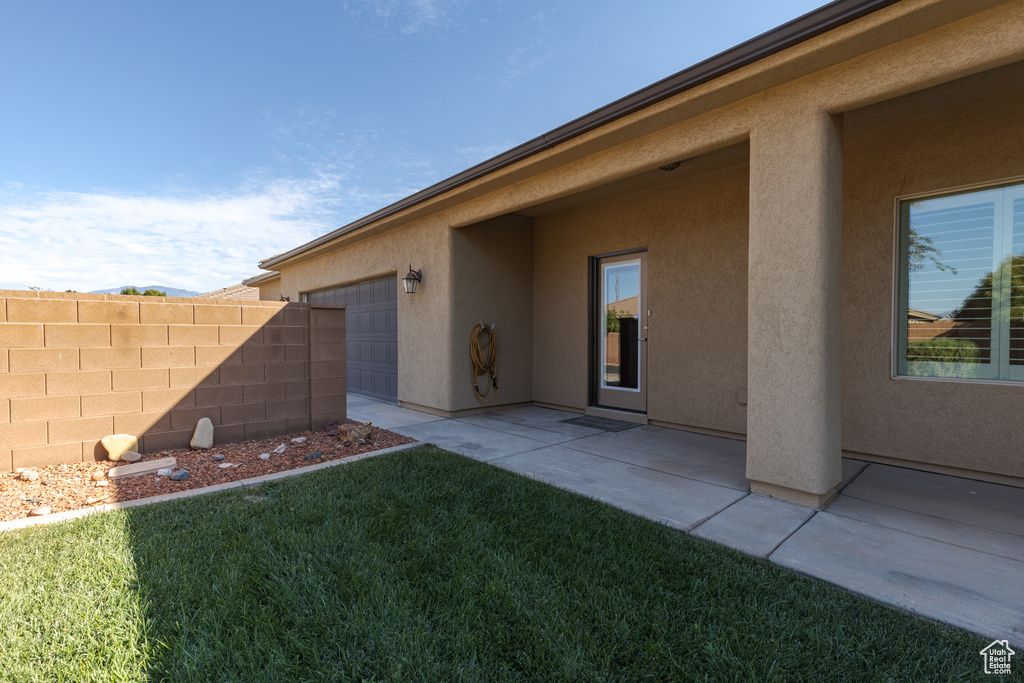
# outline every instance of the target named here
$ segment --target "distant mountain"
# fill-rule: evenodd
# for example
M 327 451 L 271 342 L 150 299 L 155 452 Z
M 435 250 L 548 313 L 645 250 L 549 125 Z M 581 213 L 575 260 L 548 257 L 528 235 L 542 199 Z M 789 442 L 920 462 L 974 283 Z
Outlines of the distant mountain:
M 155 289 L 161 292 L 165 292 L 168 297 L 193 297 L 199 295 L 201 292 L 156 285 L 139 286 L 135 285 L 125 285 L 116 288 L 94 291 L 89 293 L 118 294 L 125 288 L 134 287 L 140 292 L 144 292 L 150 289 Z

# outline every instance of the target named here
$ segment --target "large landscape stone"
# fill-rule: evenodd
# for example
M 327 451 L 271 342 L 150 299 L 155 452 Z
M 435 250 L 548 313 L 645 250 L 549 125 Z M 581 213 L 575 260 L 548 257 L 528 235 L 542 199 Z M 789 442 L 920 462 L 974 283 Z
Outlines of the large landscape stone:
M 204 417 L 199 420 L 190 443 L 191 448 L 196 449 L 209 449 L 213 446 L 214 428 L 212 422 L 209 418 Z
M 120 461 L 124 453 L 131 451 L 138 451 L 139 446 L 137 437 L 127 434 L 116 434 L 105 437 L 101 440 L 101 444 L 107 452 L 109 461 Z
M 142 462 L 114 467 L 108 472 L 108 477 L 113 480 L 123 477 L 154 473 L 163 468 L 173 468 L 176 464 L 175 458 L 170 457 L 155 460 Z

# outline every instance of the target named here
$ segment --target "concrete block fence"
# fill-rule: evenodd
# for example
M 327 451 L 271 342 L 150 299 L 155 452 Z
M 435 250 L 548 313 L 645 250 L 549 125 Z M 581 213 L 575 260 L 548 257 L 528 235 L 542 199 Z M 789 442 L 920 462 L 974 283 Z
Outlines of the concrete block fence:
M 215 443 L 227 443 L 305 430 L 345 416 L 345 310 L 340 305 L 0 290 L 0 470 L 105 459 L 100 439 L 115 432 L 138 435 L 143 453 L 187 446 L 198 418 L 209 417 L 215 425 Z

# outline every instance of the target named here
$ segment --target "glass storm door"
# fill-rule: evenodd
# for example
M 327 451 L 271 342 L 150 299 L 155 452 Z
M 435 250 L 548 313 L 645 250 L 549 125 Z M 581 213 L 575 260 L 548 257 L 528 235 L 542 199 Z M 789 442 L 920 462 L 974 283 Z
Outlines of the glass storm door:
M 597 284 L 596 346 L 594 356 L 597 362 L 596 395 L 598 405 L 642 412 L 646 412 L 646 392 L 647 370 L 646 352 L 647 330 L 646 250 L 597 259 Z

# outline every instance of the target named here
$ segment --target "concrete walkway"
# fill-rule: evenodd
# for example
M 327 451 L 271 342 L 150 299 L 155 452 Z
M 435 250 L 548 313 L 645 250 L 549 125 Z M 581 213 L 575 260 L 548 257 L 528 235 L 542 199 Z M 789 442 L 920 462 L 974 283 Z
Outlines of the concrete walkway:
M 822 579 L 869 597 L 1024 648 L 1024 489 L 845 459 L 840 494 L 824 511 L 815 510 L 750 493 L 745 471 L 745 442 L 646 425 L 614 433 L 562 423 L 578 414 L 536 407 L 518 408 L 450 420 L 349 394 L 348 416 L 602 501 L 628 511 Z

